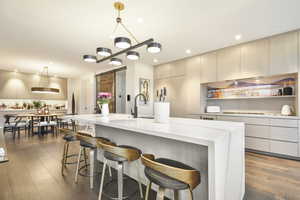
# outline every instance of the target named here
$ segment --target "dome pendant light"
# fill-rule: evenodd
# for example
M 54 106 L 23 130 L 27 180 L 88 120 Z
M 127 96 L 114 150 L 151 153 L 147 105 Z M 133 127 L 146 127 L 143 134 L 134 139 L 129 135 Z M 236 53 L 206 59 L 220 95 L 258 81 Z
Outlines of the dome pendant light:
M 130 60 L 138 60 L 140 56 L 138 52 L 134 51 L 128 51 L 126 54 L 127 58 Z
M 115 46 L 119 48 L 124 49 L 129 48 L 131 46 L 131 42 L 129 38 L 123 37 L 116 37 L 114 41 Z
M 147 51 L 150 53 L 159 53 L 161 50 L 161 44 L 156 42 L 153 42 L 147 45 Z
M 97 57 L 92 55 L 84 55 L 83 58 L 84 61 L 87 62 L 92 63 L 96 63 L 97 61 Z
M 122 60 L 118 58 L 111 58 L 109 65 L 110 64 L 115 66 L 119 66 L 122 65 Z
M 96 51 L 98 55 L 106 57 L 106 56 L 110 56 L 112 53 L 111 49 L 102 47 L 99 47 L 99 49 L 98 47 Z

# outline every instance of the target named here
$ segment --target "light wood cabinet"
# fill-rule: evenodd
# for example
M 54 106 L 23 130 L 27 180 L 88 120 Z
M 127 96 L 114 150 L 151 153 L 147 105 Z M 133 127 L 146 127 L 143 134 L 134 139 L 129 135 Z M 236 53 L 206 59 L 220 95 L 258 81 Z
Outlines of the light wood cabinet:
M 186 63 L 184 84 L 186 95 L 186 112 L 189 114 L 195 114 L 199 113 L 200 109 L 200 96 L 201 92 L 200 75 L 200 58 L 198 55 L 197 57 L 193 57 L 186 60 L 185 65 Z
M 298 71 L 298 33 L 296 32 L 289 32 L 291 33 L 286 33 L 281 35 L 275 36 L 270 38 L 270 74 L 273 75 L 278 74 L 293 73 Z
M 218 81 L 217 80 L 217 53 L 215 52 L 211 52 L 213 53 L 208 53 L 200 56 L 200 79 L 201 83 L 205 83 Z
M 260 40 L 252 42 L 251 42 L 241 45 L 241 74 L 240 78 L 246 78 L 258 76 L 267 76 L 269 73 L 269 40 L 267 39 L 262 39 L 264 40 Z
M 171 64 L 162 64 L 164 65 L 156 66 L 154 70 L 155 79 L 159 79 L 166 78 L 172 76 L 170 75 L 171 73 L 171 66 L 172 68 Z
M 220 50 L 217 53 L 217 80 L 220 81 L 226 80 L 239 79 L 241 76 L 241 47 L 239 46 L 233 46 L 235 47 L 231 47 Z

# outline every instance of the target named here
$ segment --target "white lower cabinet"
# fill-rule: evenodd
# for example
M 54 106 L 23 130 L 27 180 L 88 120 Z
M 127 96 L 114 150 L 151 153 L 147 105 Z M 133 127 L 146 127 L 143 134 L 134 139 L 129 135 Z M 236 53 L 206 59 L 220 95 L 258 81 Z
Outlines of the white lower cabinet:
M 246 130 L 245 135 L 247 136 L 260 138 L 264 138 L 268 139 L 269 137 L 269 126 L 254 125 L 250 125 L 246 124 Z
M 298 142 L 298 128 L 294 128 L 280 127 L 270 127 L 270 139 L 286 141 L 291 142 Z
M 268 152 L 270 151 L 270 143 L 268 139 L 257 138 L 247 137 L 245 139 L 245 146 L 247 149 L 251 149 L 256 150 Z
M 270 143 L 270 152 L 279 154 L 292 156 L 297 157 L 298 155 L 298 143 L 294 143 L 288 142 L 277 141 L 271 140 Z
M 217 115 L 217 120 L 225 121 L 244 122 L 245 124 L 245 148 L 255 150 L 278 154 L 289 156 L 300 157 L 300 148 L 299 144 L 300 138 L 299 133 L 298 120 L 296 119 L 265 118 L 261 117 L 243 117 L 231 116 Z M 202 118 L 205 119 L 205 115 L 202 115 Z

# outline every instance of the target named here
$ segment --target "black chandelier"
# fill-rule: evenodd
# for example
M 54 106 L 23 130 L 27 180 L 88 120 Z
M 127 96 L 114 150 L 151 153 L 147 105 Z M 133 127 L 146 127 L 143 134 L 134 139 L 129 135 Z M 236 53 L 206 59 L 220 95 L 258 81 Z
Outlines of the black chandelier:
M 118 13 L 116 20 L 117 23 L 113 32 L 114 35 L 119 26 L 123 27 L 123 28 L 134 40 L 136 44 L 132 46 L 132 43 L 130 39 L 126 37 L 115 37 L 114 40 L 114 46 L 123 50 L 120 51 L 113 54 L 111 49 L 103 47 L 98 47 L 96 50 L 96 55 L 84 55 L 83 58 L 84 61 L 92 63 L 99 63 L 108 60 L 110 60 L 110 64 L 117 66 L 119 66 L 123 64 L 121 59 L 120 59 L 116 57 L 122 54 L 126 54 L 127 59 L 132 60 L 137 60 L 140 58 L 140 54 L 136 51 L 133 51 L 136 49 L 142 46 L 146 45 L 147 47 L 147 51 L 150 53 L 158 53 L 161 51 L 162 47 L 160 43 L 154 42 L 154 39 L 149 39 L 142 42 L 139 42 L 136 38 L 123 23 L 121 17 L 120 18 L 120 13 L 125 7 L 123 3 L 119 2 L 114 2 L 114 6 Z M 101 56 L 99 60 L 97 56 Z

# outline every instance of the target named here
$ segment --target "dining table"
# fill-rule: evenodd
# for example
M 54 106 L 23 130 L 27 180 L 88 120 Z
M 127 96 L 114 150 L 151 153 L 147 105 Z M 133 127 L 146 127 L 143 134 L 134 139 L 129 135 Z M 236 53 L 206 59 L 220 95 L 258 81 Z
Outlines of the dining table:
M 40 121 L 54 120 L 52 119 L 55 118 L 57 119 L 57 117 L 65 115 L 62 113 L 49 113 L 47 114 L 43 113 L 45 114 L 31 113 L 24 113 L 22 114 L 18 114 L 17 117 L 22 118 L 30 118 L 30 125 L 31 133 L 34 133 L 34 118 L 40 118 Z M 41 133 L 43 134 L 47 133 L 47 129 L 46 129 L 43 127 L 41 127 Z

